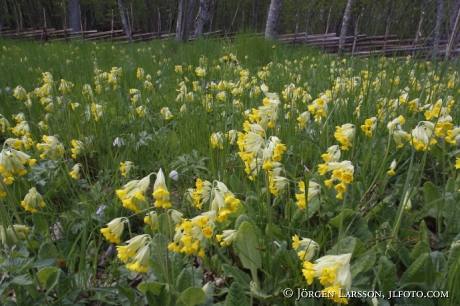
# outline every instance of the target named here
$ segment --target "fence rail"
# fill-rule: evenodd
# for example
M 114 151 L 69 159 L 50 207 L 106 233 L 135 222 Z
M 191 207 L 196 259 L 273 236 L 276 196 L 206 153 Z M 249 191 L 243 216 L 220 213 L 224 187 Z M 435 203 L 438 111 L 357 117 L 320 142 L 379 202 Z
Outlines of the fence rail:
M 443 57 L 446 53 L 448 41 L 441 41 L 434 55 L 432 38 L 428 38 L 418 37 L 415 39 L 406 38 L 402 39 L 394 35 L 369 36 L 365 34 L 346 37 L 344 49 L 345 53 L 365 57 L 373 54 L 386 56 L 390 55 L 403 56 L 416 54 L 423 57 L 432 56 Z M 101 40 L 110 41 L 116 43 L 123 43 L 128 42 L 128 38 L 121 29 L 105 31 L 97 31 L 97 30 L 73 32 L 72 29 L 57 30 L 53 28 L 45 28 L 41 29 L 24 29 L 20 30 L 4 29 L 0 31 L 0 38 L 16 40 L 36 40 L 44 42 L 79 40 L 86 40 L 90 41 Z M 305 45 L 321 49 L 326 52 L 337 53 L 339 48 L 339 38 L 336 33 L 320 34 L 308 34 L 304 32 L 299 33 L 280 35 L 277 38 L 280 42 L 295 46 Z M 162 39 L 166 40 L 175 37 L 175 33 L 161 32 L 151 32 L 147 33 L 137 32 L 131 34 L 133 41 L 146 41 Z M 236 33 L 229 33 L 225 34 L 221 31 L 218 31 L 205 34 L 205 36 L 214 37 L 224 37 L 234 40 Z M 451 55 L 455 56 L 460 54 L 460 44 L 452 48 Z M 195 38 L 192 33 L 189 41 L 193 41 Z M 264 34 L 259 33 L 254 35 L 259 36 Z

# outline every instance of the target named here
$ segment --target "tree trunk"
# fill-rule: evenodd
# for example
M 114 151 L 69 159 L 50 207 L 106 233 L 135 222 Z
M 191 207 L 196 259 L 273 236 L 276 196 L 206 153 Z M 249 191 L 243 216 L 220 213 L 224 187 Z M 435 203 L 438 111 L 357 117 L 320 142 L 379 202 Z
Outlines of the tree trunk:
M 184 20 L 183 37 L 182 41 L 188 41 L 190 32 L 192 27 L 193 19 L 193 13 L 194 13 L 197 2 L 197 0 L 189 0 L 187 4 L 187 7 Z
M 277 33 L 277 27 L 279 20 L 280 14 L 281 12 L 282 0 L 271 0 L 266 24 L 265 35 L 265 39 L 267 40 L 271 40 L 275 38 Z
M 351 14 L 351 9 L 353 4 L 353 0 L 348 0 L 343 19 L 342 25 L 339 42 L 339 53 L 343 53 L 344 49 L 347 32 Z
M 453 4 L 452 8 L 450 12 L 449 20 L 450 26 L 450 33 L 451 35 L 454 31 L 457 15 L 460 9 L 460 0 L 453 0 Z M 460 40 L 460 36 L 459 36 L 454 40 L 454 44 L 457 44 L 459 41 Z
M 176 27 L 175 40 L 178 41 L 182 40 L 183 36 L 182 35 L 182 27 L 184 8 L 183 9 L 184 4 L 184 0 L 179 0 L 178 3 L 178 9 L 177 22 Z
M 203 36 L 203 31 L 204 25 L 206 25 L 210 20 L 212 16 L 212 9 L 214 4 L 214 0 L 200 0 L 199 8 L 197 16 L 195 20 L 195 35 L 197 38 Z
M 69 9 L 69 23 L 70 27 L 72 30 L 72 32 L 78 32 L 82 30 L 81 27 L 81 21 L 80 4 L 80 0 L 70 0 L 68 1 Z
M 444 5 L 443 0 L 436 0 L 436 20 L 434 32 L 433 45 L 432 56 L 433 60 L 436 58 L 440 42 L 441 36 L 441 24 L 443 19 L 444 11 Z
M 131 32 L 129 26 L 129 24 L 127 20 L 123 6 L 122 0 L 117 0 L 121 19 L 122 23 L 123 30 L 127 36 L 130 42 L 131 41 L 132 43 L 132 39 Z

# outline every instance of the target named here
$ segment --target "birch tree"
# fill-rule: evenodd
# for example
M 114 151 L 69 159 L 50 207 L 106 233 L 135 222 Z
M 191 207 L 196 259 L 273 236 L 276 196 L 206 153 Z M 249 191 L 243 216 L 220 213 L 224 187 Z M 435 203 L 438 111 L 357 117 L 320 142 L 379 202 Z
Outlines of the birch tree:
M 118 0 L 118 6 L 122 23 L 123 30 L 130 41 L 132 41 L 132 38 L 130 29 L 125 13 L 123 6 L 122 0 Z
M 266 24 L 265 33 L 265 39 L 270 40 L 274 39 L 276 36 L 277 32 L 277 28 L 281 11 L 282 4 L 282 0 L 271 0 Z
M 202 37 L 203 35 L 203 31 L 204 25 L 206 25 L 210 20 L 212 16 L 212 11 L 214 3 L 214 0 L 200 0 L 198 13 L 196 18 L 195 21 L 195 36 L 198 37 Z
M 339 41 L 339 53 L 343 53 L 344 49 L 347 32 L 350 19 L 351 15 L 351 11 L 353 4 L 353 0 L 348 0 L 347 4 L 343 18 L 342 26 Z
M 80 0 L 70 0 L 68 1 L 69 9 L 69 23 L 70 27 L 72 30 L 72 32 L 78 32 L 82 30 L 81 27 L 81 23 L 80 4 Z

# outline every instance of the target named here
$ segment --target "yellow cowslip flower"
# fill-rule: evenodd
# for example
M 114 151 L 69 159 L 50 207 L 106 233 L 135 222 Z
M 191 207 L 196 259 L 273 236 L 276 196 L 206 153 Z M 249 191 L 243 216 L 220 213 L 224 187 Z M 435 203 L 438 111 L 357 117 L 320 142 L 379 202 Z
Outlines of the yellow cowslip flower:
M 202 67 L 196 67 L 195 72 L 198 75 L 196 76 L 202 77 L 206 76 L 206 69 Z
M 456 160 L 455 168 L 458 169 L 460 169 L 460 157 L 457 157 Z
M 152 239 L 149 235 L 145 234 L 146 235 L 138 235 L 127 241 L 128 245 L 126 246 L 117 246 L 118 258 L 124 262 L 126 262 L 130 259 L 133 259 L 126 266 L 129 270 L 138 273 L 147 273 L 148 269 L 148 263 L 150 256 L 150 244 L 152 243 Z
M 148 109 L 147 107 L 142 105 L 142 106 L 137 107 L 136 110 L 137 113 L 140 118 L 142 118 L 148 115 Z
M 62 94 L 65 94 L 70 93 L 71 89 L 74 85 L 74 84 L 63 79 L 61 79 L 61 82 L 59 87 L 58 90 L 61 91 Z
M 307 195 L 306 193 L 305 195 L 305 183 L 301 180 L 298 184 L 300 192 L 299 194 L 295 194 L 297 201 L 296 203 L 299 208 L 299 209 L 304 210 L 306 209 L 307 202 L 309 202 L 312 198 L 320 193 L 321 187 L 319 184 L 311 180 L 309 182 Z
M 165 120 L 169 120 L 173 118 L 173 114 L 171 112 L 168 107 L 163 107 L 160 111 L 160 112 L 164 117 Z
M 116 194 L 122 202 L 124 207 L 138 213 L 141 211 L 140 207 L 146 200 L 144 193 L 150 185 L 150 175 L 149 175 L 140 180 L 134 180 L 129 182 L 122 187 L 122 189 L 116 190 Z
M 227 134 L 226 132 L 225 136 L 229 141 L 230 145 L 234 145 L 235 141 L 237 140 L 238 132 L 238 131 L 231 129 L 233 130 L 230 130 Z
M 183 74 L 183 69 L 182 65 L 176 65 L 174 68 L 175 72 L 179 74 Z
M 82 164 L 78 163 L 76 164 L 72 167 L 72 171 L 70 172 L 69 173 L 69 174 L 72 178 L 77 180 L 78 178 L 79 180 L 79 176 L 81 165 Z
M 91 105 L 91 112 L 93 116 L 95 121 L 97 122 L 103 115 L 103 106 L 99 104 L 93 103 Z
M 391 176 L 395 175 L 395 172 L 394 171 L 397 165 L 397 164 L 396 160 L 393 160 L 390 166 L 390 169 L 387 171 L 388 175 L 392 175 Z
M 127 218 L 121 217 L 119 218 L 113 219 L 112 221 L 108 223 L 106 228 L 104 228 L 100 229 L 101 232 L 108 241 L 112 243 L 119 244 L 120 244 L 120 238 L 123 232 L 124 228 L 124 224 L 129 222 Z
M 6 139 L 4 143 L 14 148 L 15 149 L 20 149 L 23 144 L 23 141 L 21 139 L 9 138 L 7 139 Z
M 154 211 L 149 211 L 151 212 L 147 213 L 143 220 L 144 222 L 144 223 L 148 224 L 153 228 L 151 229 L 156 230 L 158 226 L 158 216 L 156 212 Z
M 412 131 L 411 135 L 410 144 L 414 146 L 417 151 L 422 151 L 429 150 L 431 145 L 437 144 L 437 140 L 433 137 L 433 133 L 435 126 L 433 122 L 427 121 L 421 121 Z
M 271 193 L 275 196 L 278 196 L 281 191 L 286 187 L 289 181 L 287 178 L 280 176 L 269 175 L 269 189 Z
M 42 74 L 44 83 L 48 84 L 49 85 L 54 85 L 54 82 L 52 74 L 49 72 L 43 72 Z
M 222 132 L 216 132 L 218 133 L 213 132 L 210 138 L 210 139 L 212 147 L 214 148 L 219 147 L 217 148 L 223 149 L 223 144 L 224 136 Z
M 366 136 L 371 137 L 374 130 L 375 130 L 377 122 L 377 118 L 376 117 L 372 117 L 370 118 L 365 120 L 365 121 L 364 125 L 361 125 L 361 130 L 365 132 Z
M 304 238 L 303 237 L 301 241 L 298 236 L 296 235 L 295 235 L 291 237 L 293 242 L 292 245 L 293 249 L 297 251 L 298 250 L 297 254 L 299 258 L 303 261 L 311 261 L 311 260 L 314 256 L 317 250 L 319 250 L 319 244 L 312 240 L 308 238 Z
M 63 156 L 62 155 L 64 151 L 64 147 L 60 143 L 56 137 L 52 136 L 43 135 L 42 139 L 43 139 L 44 143 L 39 143 L 36 145 L 37 149 L 45 151 L 40 155 L 40 158 L 45 159 L 47 156 L 51 159 L 55 159 L 61 156 Z
M 171 209 L 167 211 L 169 213 L 174 224 L 180 224 L 182 221 L 183 214 L 177 210 Z
M 120 162 L 120 168 L 119 168 L 121 172 L 122 176 L 126 178 L 129 173 L 134 167 L 134 163 L 130 161 L 126 161 L 124 162 Z
M 24 120 L 20 122 L 13 128 L 12 129 L 13 134 L 17 136 L 24 135 L 29 136 L 30 134 L 30 130 L 29 125 L 27 121 Z
M 156 176 L 156 180 L 154 184 L 154 190 L 152 195 L 153 195 L 156 200 L 154 204 L 156 208 L 157 207 L 161 207 L 165 209 L 170 208 L 172 205 L 169 200 L 169 192 L 167 189 L 165 178 L 161 168 L 160 168 Z
M 25 210 L 34 213 L 38 211 L 37 208 L 40 207 L 45 207 L 46 205 L 41 195 L 37 192 L 35 188 L 31 188 L 28 193 L 25 197 L 23 201 L 21 201 L 21 206 L 23 206 Z
M 321 157 L 326 163 L 331 162 L 336 162 L 340 159 L 341 153 L 340 149 L 338 145 L 333 145 L 327 149 L 326 153 L 322 154 Z
M 25 89 L 20 85 L 18 85 L 14 90 L 13 95 L 16 99 L 21 100 L 26 100 L 30 99 L 30 98 Z
M 229 246 L 234 242 L 235 242 L 238 236 L 238 232 L 235 230 L 223 230 L 223 231 L 222 235 L 217 234 L 216 237 L 216 238 L 220 244 L 221 247 Z
M 10 124 L 8 120 L 2 115 L 0 113 L 0 126 L 2 133 L 5 133 L 7 129 L 9 129 L 10 128 Z
M 403 125 L 405 122 L 405 120 L 403 116 L 401 115 L 395 119 L 391 121 L 387 124 L 387 128 L 389 129 L 390 133 L 392 133 L 398 125 Z
M 456 145 L 457 143 L 460 139 L 460 127 L 457 127 L 452 129 L 448 131 L 447 130 L 447 135 L 445 139 L 446 141 L 452 145 Z
M 341 149 L 346 150 L 350 147 L 351 147 L 355 136 L 355 126 L 352 124 L 347 123 L 339 127 L 338 125 L 336 128 L 336 132 L 334 133 L 334 137 L 342 144 Z
M 12 226 L 9 226 L 6 230 L 1 224 L 0 227 L 0 238 L 2 242 L 2 244 L 9 245 L 19 244 L 18 238 L 21 239 L 26 239 L 26 234 L 29 230 L 29 227 L 25 225 L 20 225 L 16 224 Z
M 297 121 L 299 122 L 298 126 L 299 128 L 303 128 L 307 126 L 307 124 L 310 120 L 310 112 L 308 111 L 306 111 L 302 113 L 297 117 Z
M 137 69 L 136 76 L 139 80 L 143 80 L 144 76 L 144 72 L 145 73 L 143 68 L 138 67 Z
M 0 153 L 0 172 L 4 177 L 8 181 L 4 183 L 11 184 L 12 182 L 12 174 L 16 174 L 23 175 L 27 173 L 27 170 L 23 167 L 27 163 L 30 167 L 34 165 L 36 161 L 35 159 L 31 159 L 30 156 L 23 152 L 12 149 L 3 149 Z
M 82 142 L 78 140 L 72 140 L 71 143 L 73 147 L 74 148 L 71 148 L 72 155 L 70 156 L 74 159 L 78 158 L 77 157 L 77 155 L 81 154 L 84 150 L 84 146 L 83 142 Z
M 397 129 L 392 132 L 394 141 L 396 142 L 397 146 L 397 148 L 400 148 L 404 146 L 403 140 L 410 140 L 411 135 L 406 132 L 402 130 Z
M 305 261 L 303 265 L 304 269 L 302 271 L 304 276 L 310 285 L 315 277 L 319 279 L 321 283 L 325 287 L 323 291 L 325 296 L 332 299 L 336 302 L 340 303 L 347 304 L 346 298 L 341 297 L 340 293 L 348 291 L 351 286 L 350 258 L 352 254 L 344 254 L 340 255 L 327 255 L 320 258 L 315 261 L 315 264 L 310 263 L 309 261 Z

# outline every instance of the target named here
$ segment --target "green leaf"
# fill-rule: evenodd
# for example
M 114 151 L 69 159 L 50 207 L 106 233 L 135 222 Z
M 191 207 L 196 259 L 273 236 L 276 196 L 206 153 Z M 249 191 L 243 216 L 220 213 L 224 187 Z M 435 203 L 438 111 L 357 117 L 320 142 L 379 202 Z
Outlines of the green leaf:
M 58 253 L 56 248 L 53 243 L 48 242 L 46 242 L 42 244 L 39 250 L 38 255 L 39 259 L 43 260 L 50 259 L 54 258 L 55 260 L 58 256 Z
M 184 255 L 181 253 L 177 253 L 173 252 L 171 256 L 172 269 L 171 270 L 174 283 L 176 282 L 179 275 L 182 270 L 184 265 L 183 261 Z
M 165 285 L 157 282 L 142 282 L 144 283 L 139 284 L 137 288 L 139 291 L 144 292 L 150 291 L 152 293 L 156 295 L 158 295 L 160 294 L 162 289 L 164 286 Z
M 411 285 L 415 283 L 423 283 L 429 285 L 427 286 L 432 286 L 434 282 L 435 278 L 434 271 L 430 255 L 429 253 L 425 253 L 420 255 L 404 273 L 400 281 L 400 287 L 405 287 Z
M 242 287 L 238 282 L 234 281 L 231 286 L 229 290 L 229 292 L 225 300 L 224 306 L 247 306 L 248 302 L 246 297 L 245 292 Z
M 32 221 L 34 226 L 34 230 L 38 232 L 43 234 L 46 233 L 47 229 L 47 225 L 45 221 L 44 216 L 40 213 L 33 213 L 32 216 Z
M 414 260 L 416 259 L 421 255 L 427 253 L 429 254 L 431 251 L 431 249 L 429 245 L 429 235 L 428 230 L 426 226 L 426 224 L 424 220 L 422 220 L 420 224 L 420 231 L 419 229 L 420 235 L 420 239 L 417 243 L 412 250 L 410 258 Z
M 262 263 L 260 251 L 258 250 L 259 246 L 257 238 L 254 229 L 252 225 L 246 221 L 243 221 L 238 230 L 238 237 L 235 246 L 238 251 L 240 259 L 244 267 L 248 269 L 255 270 L 260 267 L 261 267 Z
M 442 214 L 444 218 L 444 223 L 447 227 L 449 233 L 453 233 L 457 234 L 460 229 L 458 223 L 456 222 L 460 217 L 460 207 L 453 197 L 449 197 L 445 199 L 445 203 L 442 210 Z
M 350 269 L 352 277 L 353 278 L 358 274 L 362 272 L 367 272 L 374 265 L 376 258 L 376 253 L 371 249 L 362 254 L 358 257 L 353 265 L 351 265 Z
M 345 220 L 354 213 L 354 211 L 349 209 L 346 209 L 337 216 L 333 218 L 329 221 L 329 225 L 330 224 L 335 227 L 338 228 L 340 227 L 340 222 L 343 214 Z
M 432 182 L 428 181 L 423 186 L 424 193 L 425 197 L 425 207 L 423 208 L 426 212 L 422 215 L 427 216 L 431 216 L 436 218 L 436 211 L 437 207 L 442 207 L 444 201 L 442 200 L 442 196 L 435 185 Z
M 120 283 L 116 285 L 115 288 L 118 289 L 119 294 L 123 295 L 124 296 L 128 299 L 131 304 L 131 305 L 135 305 L 135 294 L 133 288 L 131 288 L 128 284 L 124 283 Z
M 379 260 L 378 274 L 379 282 L 381 285 L 381 289 L 385 295 L 388 294 L 389 291 L 394 290 L 394 285 L 396 281 L 398 278 L 396 272 L 396 268 L 394 264 L 385 256 L 381 256 Z
M 22 275 L 16 276 L 11 279 L 10 282 L 12 284 L 20 285 L 23 286 L 28 285 L 32 285 L 33 283 L 31 279 L 30 279 L 28 275 L 24 274 Z
M 194 306 L 205 302 L 206 296 L 204 292 L 201 288 L 195 287 L 190 287 L 183 292 L 179 298 L 176 304 L 176 306 Z
M 234 174 L 232 174 L 230 178 L 230 185 L 232 189 L 231 190 L 235 193 L 243 193 L 247 190 L 246 189 L 244 185 L 238 177 Z
M 250 281 L 251 283 L 251 277 L 246 273 L 235 266 L 231 266 L 227 264 L 222 264 L 222 268 L 226 276 L 232 278 L 240 283 L 245 285 L 245 287 L 249 287 Z
M 45 290 L 49 290 L 51 289 L 57 284 L 59 275 L 57 272 L 59 271 L 60 273 L 60 268 L 56 267 L 47 267 L 40 269 L 37 273 L 37 277 L 41 287 L 47 289 Z
M 447 264 L 447 261 L 445 257 L 442 252 L 436 251 L 434 251 L 430 253 L 430 254 L 433 265 L 435 271 L 441 274 L 442 274 L 446 271 L 445 270 Z
M 177 278 L 176 285 L 175 289 L 179 292 L 183 292 L 188 288 L 192 286 L 192 277 L 190 267 L 188 267 L 183 269 Z
M 339 243 L 335 245 L 327 252 L 326 251 L 326 255 L 331 255 L 344 254 L 353 253 L 354 250 L 361 245 L 361 244 L 357 238 L 351 236 L 347 236 L 343 238 L 342 238 Z
M 350 235 L 354 236 L 359 239 L 362 243 L 366 243 L 366 242 L 371 240 L 373 237 L 372 233 L 371 233 L 367 224 L 364 220 L 360 219 L 356 219 L 358 220 L 355 220 L 350 229 Z

